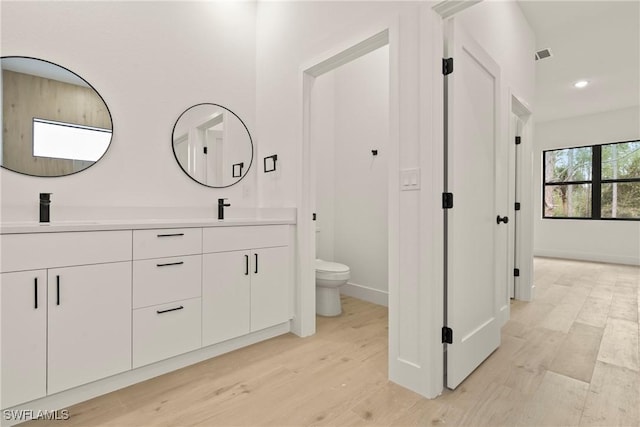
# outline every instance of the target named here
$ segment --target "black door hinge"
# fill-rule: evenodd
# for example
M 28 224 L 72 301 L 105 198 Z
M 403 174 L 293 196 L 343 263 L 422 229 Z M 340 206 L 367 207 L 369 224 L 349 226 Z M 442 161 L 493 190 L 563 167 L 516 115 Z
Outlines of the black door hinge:
M 514 277 L 518 277 L 520 276 L 520 272 L 519 268 L 514 268 Z
M 443 58 L 442 65 L 442 71 L 443 75 L 447 75 L 452 73 L 453 71 L 453 58 Z
M 453 332 L 451 328 L 447 327 L 443 327 L 442 330 L 442 343 L 452 344 L 453 342 Z
M 445 209 L 452 209 L 453 207 L 453 194 L 451 193 L 442 193 L 442 208 Z
M 317 215 L 318 214 L 314 213 L 312 215 L 312 220 L 315 221 L 316 221 L 317 217 Z
M 515 143 L 516 145 L 520 145 L 521 143 L 521 138 L 520 136 L 516 136 L 515 139 Z
M 208 151 L 206 146 L 202 148 L 204 149 L 203 150 L 204 154 L 208 154 Z
M 521 205 L 520 202 L 515 202 L 515 210 L 518 211 L 521 209 Z

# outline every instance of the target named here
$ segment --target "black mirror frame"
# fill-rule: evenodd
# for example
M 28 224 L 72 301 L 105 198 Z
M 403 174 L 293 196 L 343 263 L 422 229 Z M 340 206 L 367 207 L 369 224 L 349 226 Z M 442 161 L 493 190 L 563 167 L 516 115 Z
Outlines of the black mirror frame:
M 62 175 L 54 175 L 50 176 L 42 175 L 38 175 L 17 171 L 0 164 L 0 168 L 23 175 L 40 178 L 59 178 L 74 175 L 83 172 L 92 167 L 103 159 L 103 158 L 109 150 L 113 142 L 114 127 L 112 115 L 108 105 L 100 93 L 85 79 L 76 73 L 65 67 L 51 61 L 35 57 L 15 55 L 10 55 L 6 56 L 1 56 L 0 60 L 7 58 L 18 58 L 35 60 L 45 62 L 65 70 L 74 75 L 86 83 L 96 94 L 104 104 L 108 114 L 111 125 L 111 138 L 108 146 L 104 153 L 94 162 L 90 165 L 77 171 Z M 2 71 L 0 65 L 0 72 Z
M 248 128 L 242 119 L 230 109 L 222 105 L 213 103 L 199 103 L 191 106 L 184 110 L 177 118 L 172 129 L 171 138 L 171 145 L 173 154 L 177 164 L 178 164 L 183 172 L 192 180 L 205 187 L 212 188 L 217 188 L 217 189 L 230 187 L 240 182 L 246 177 L 250 170 L 253 162 L 254 154 L 254 147 L 253 140 Z M 247 167 L 243 174 L 239 178 L 239 179 L 231 184 L 224 186 L 213 186 L 202 183 L 190 175 L 182 165 L 179 160 L 176 153 L 173 139 L 176 127 L 180 119 L 186 112 L 195 107 L 201 106 L 203 105 L 208 105 L 222 108 L 232 114 L 238 119 L 245 129 L 249 138 L 249 141 L 251 145 L 251 158 Z M 244 169 L 242 165 L 240 169 Z

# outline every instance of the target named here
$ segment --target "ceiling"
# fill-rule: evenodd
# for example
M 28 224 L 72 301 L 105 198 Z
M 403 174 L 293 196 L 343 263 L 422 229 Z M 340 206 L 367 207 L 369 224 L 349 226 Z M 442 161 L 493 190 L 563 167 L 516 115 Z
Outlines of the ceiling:
M 534 105 L 534 114 L 538 122 L 583 115 L 640 105 L 640 0 L 622 1 L 544 1 L 518 0 L 519 5 L 536 35 L 536 51 L 545 48 L 551 49 L 553 57 L 536 62 L 536 87 Z M 584 78 L 591 83 L 584 89 L 574 89 L 573 83 Z

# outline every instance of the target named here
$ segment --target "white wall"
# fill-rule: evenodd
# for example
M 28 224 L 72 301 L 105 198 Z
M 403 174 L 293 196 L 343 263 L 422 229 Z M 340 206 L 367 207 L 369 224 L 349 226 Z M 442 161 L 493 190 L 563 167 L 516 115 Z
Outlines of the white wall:
M 53 192 L 52 219 L 94 219 L 135 215 L 129 207 L 144 207 L 146 216 L 158 217 L 173 209 L 187 207 L 181 214 L 193 213 L 195 209 L 214 215 L 217 197 L 228 197 L 233 207 L 255 206 L 256 164 L 242 183 L 227 189 L 211 189 L 194 183 L 177 165 L 171 147 L 171 132 L 176 119 L 186 108 L 201 102 L 219 103 L 232 110 L 241 117 L 255 137 L 256 57 L 256 5 L 248 2 L 59 2 L 2 2 L 1 41 L 2 56 L 21 55 L 42 58 L 69 68 L 90 82 L 103 97 L 112 114 L 114 131 L 112 145 L 102 160 L 84 172 L 61 178 L 38 178 L 26 176 L 0 169 L 2 212 L 3 220 L 38 220 L 38 192 Z
M 562 148 L 640 139 L 640 107 L 633 107 L 596 114 L 539 123 L 535 125 L 534 179 L 535 195 L 535 212 L 534 255 L 596 261 L 640 265 L 640 221 L 598 221 L 542 219 L 542 151 L 555 148 Z
M 258 159 L 276 152 L 279 160 L 278 173 L 259 175 L 259 203 L 263 206 L 296 206 L 303 197 L 301 185 L 307 166 L 302 164 L 303 118 L 303 71 L 390 27 L 391 110 L 398 113 L 390 116 L 391 142 L 389 164 L 390 199 L 386 207 L 389 218 L 389 309 L 390 326 L 389 373 L 392 380 L 427 396 L 435 396 L 441 392 L 442 376 L 442 349 L 441 345 L 442 309 L 442 212 L 439 204 L 442 188 L 441 137 L 442 80 L 438 72 L 442 55 L 442 31 L 440 21 L 433 16 L 430 2 L 259 2 L 257 38 L 257 127 L 260 138 Z M 315 329 L 312 302 L 316 286 L 308 285 L 307 271 L 296 298 L 301 317 L 297 321 L 302 332 Z M 399 191 L 399 169 L 422 167 L 421 191 Z M 299 217 L 298 234 L 307 232 L 304 218 Z
M 314 139 L 314 149 L 318 155 L 316 165 L 318 225 L 321 229 L 317 236 L 319 258 L 344 263 L 350 267 L 351 277 L 348 285 L 342 288 L 341 292 L 377 303 L 387 304 L 388 282 L 388 220 L 387 216 L 388 192 L 389 88 L 389 47 L 385 46 L 317 78 L 312 96 L 322 98 L 313 104 L 312 115 L 329 116 L 326 124 L 319 124 L 321 128 L 312 128 L 312 136 L 318 131 L 322 135 Z M 328 98 L 333 100 L 333 105 L 325 105 L 330 114 L 323 113 L 321 101 Z M 321 88 L 334 94 L 320 94 L 320 85 L 328 87 Z M 378 156 L 371 155 L 373 148 L 378 150 Z M 327 130 L 332 128 L 334 135 L 326 135 Z
M 336 174 L 335 137 L 335 72 L 330 72 L 318 77 L 314 83 L 311 98 L 311 146 L 316 165 L 315 182 L 316 193 L 315 210 L 317 214 L 316 229 L 316 257 L 324 260 L 335 261 L 335 243 L 334 239 L 335 231 L 335 209 L 336 203 L 335 192 Z

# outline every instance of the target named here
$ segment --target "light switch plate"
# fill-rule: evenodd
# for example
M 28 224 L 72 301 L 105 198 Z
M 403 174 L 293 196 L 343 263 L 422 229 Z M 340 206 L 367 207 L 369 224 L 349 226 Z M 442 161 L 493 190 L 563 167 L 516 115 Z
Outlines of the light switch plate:
M 400 190 L 405 191 L 420 190 L 420 169 L 418 168 L 413 169 L 404 169 L 400 171 Z

